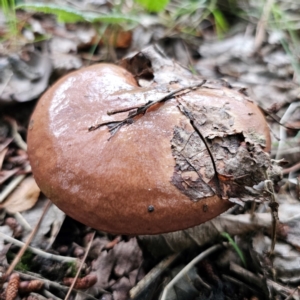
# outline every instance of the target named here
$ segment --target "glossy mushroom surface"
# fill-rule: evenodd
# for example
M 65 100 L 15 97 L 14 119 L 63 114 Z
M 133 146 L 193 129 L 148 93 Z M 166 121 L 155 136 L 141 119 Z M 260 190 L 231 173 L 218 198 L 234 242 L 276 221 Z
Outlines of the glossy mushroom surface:
M 43 193 L 70 216 L 91 227 L 112 233 L 131 234 L 155 234 L 189 228 L 211 219 L 225 211 L 232 206 L 232 202 L 247 200 L 248 196 L 241 185 L 245 184 L 252 186 L 263 180 L 259 170 L 265 170 L 268 166 L 268 157 L 263 150 L 269 150 L 270 139 L 266 122 L 258 107 L 239 93 L 228 88 L 205 86 L 179 95 L 151 108 L 130 122 L 111 132 L 108 130 L 118 124 L 114 122 L 128 117 L 128 112 L 108 116 L 108 111 L 142 105 L 150 99 L 157 100 L 182 85 L 177 83 L 161 87 L 157 82 L 147 87 L 140 87 L 132 74 L 120 67 L 108 64 L 99 64 L 76 71 L 62 78 L 49 89 L 40 99 L 31 119 L 28 132 L 29 156 L 35 178 Z M 87 129 L 92 125 L 106 122 L 111 123 L 92 132 Z

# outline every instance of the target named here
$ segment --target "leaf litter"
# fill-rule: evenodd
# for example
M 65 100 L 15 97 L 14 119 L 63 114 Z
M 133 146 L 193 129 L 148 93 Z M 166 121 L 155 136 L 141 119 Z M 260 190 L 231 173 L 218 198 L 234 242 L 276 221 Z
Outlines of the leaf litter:
M 259 204 L 260 213 L 251 214 L 247 202 L 243 209 L 235 207 L 232 214 L 227 214 L 185 232 L 155 237 L 139 237 L 140 242 L 144 243 L 156 255 L 162 257 L 171 252 L 180 252 L 189 257 L 194 255 L 190 249 L 196 247 L 198 252 L 204 249 L 209 244 L 220 241 L 220 232 L 225 231 L 231 235 L 247 255 L 251 255 L 258 264 L 250 267 L 250 271 L 264 281 L 270 291 L 269 297 L 276 295 L 282 298 L 299 298 L 292 287 L 299 284 L 299 270 L 297 262 L 299 246 L 299 222 L 297 205 L 289 196 L 280 202 L 279 213 L 281 223 L 278 227 L 278 234 L 280 241 L 275 249 L 275 257 L 273 261 L 265 255 L 271 243 L 269 237 L 271 218 L 265 203 Z M 223 42 L 206 37 L 192 49 L 189 45 L 187 54 L 198 52 L 202 57 L 196 61 L 196 68 L 204 77 L 215 78 L 223 77 L 232 84 L 248 87 L 247 93 L 265 108 L 271 109 L 281 115 L 289 104 L 299 101 L 299 84 L 290 79 L 294 71 L 289 57 L 280 47 L 280 35 L 269 32 L 268 41 L 262 45 L 259 56 L 253 55 L 252 49 L 254 41 L 252 34 L 242 34 L 224 38 Z M 110 250 L 106 250 L 105 246 L 113 237 L 99 233 L 97 249 L 87 263 L 97 275 L 95 295 L 99 295 L 105 285 L 110 293 L 103 294 L 103 299 L 125 299 L 129 289 L 134 285 L 137 267 L 142 262 L 139 257 L 135 262 L 126 263 L 122 262 L 115 272 L 115 262 L 121 256 L 127 257 L 130 251 L 136 252 L 139 248 L 135 242 L 122 238 L 123 248 L 129 242 L 128 251 L 119 249 L 115 254 L 110 254 L 117 244 Z M 239 151 L 238 144 L 245 139 L 261 144 L 265 142 L 258 137 L 251 136 L 251 132 L 237 132 L 233 139 L 234 134 L 220 135 L 234 124 L 234 120 L 228 121 L 227 129 L 214 122 L 214 132 L 206 132 L 204 127 L 207 120 L 203 108 L 198 107 L 196 120 L 203 120 L 197 126 L 210 137 L 209 142 L 217 146 L 211 148 L 215 157 L 223 157 L 226 148 L 226 158 L 236 158 Z M 239 279 L 242 284 L 247 284 L 240 272 L 228 274 L 226 267 L 224 278 L 213 267 L 222 257 L 228 265 L 233 258 L 240 264 L 234 251 L 230 258 L 225 259 L 222 251 L 215 261 L 208 259 L 203 265 L 203 271 L 196 267 L 196 275 L 207 285 L 202 285 L 202 290 L 195 288 L 202 296 L 213 290 L 213 296 L 220 292 L 220 281 L 224 282 L 229 290 L 243 287 L 236 281 L 233 285 L 233 279 Z M 195 157 L 192 170 L 187 163 L 183 146 L 190 147 L 190 141 L 206 155 L 203 143 L 194 131 L 178 127 L 174 133 L 174 137 L 178 135 L 186 140 L 181 144 L 174 138 L 174 142 L 178 163 L 188 173 L 181 180 L 185 179 L 189 185 L 195 182 L 190 179 L 200 178 L 194 168 L 201 167 Z M 145 35 L 145 28 L 142 34 L 134 34 L 134 50 L 139 50 L 139 39 L 144 38 L 144 47 L 153 40 L 158 41 L 161 47 L 170 54 L 177 55 L 184 65 L 191 63 L 191 59 L 181 58 L 186 48 L 178 46 L 185 41 L 181 38 L 164 40 L 164 30 L 153 22 L 151 29 L 155 36 Z M 1 153 L 4 158 L 1 173 L 4 179 L 1 184 L 6 184 L 23 170 L 26 160 L 19 164 L 8 159 L 16 155 L 16 146 L 5 133 L 0 145 Z M 299 141 L 296 130 L 289 133 L 281 150 L 291 166 L 299 161 Z M 281 193 L 296 195 L 296 188 L 299 183 L 299 169 L 289 175 L 289 180 L 283 179 Z M 40 236 L 42 241 L 37 241 L 37 247 L 50 247 L 55 237 L 49 239 L 49 232 L 56 217 L 54 213 Z M 158 67 L 166 70 L 160 80 L 182 80 L 171 67 L 167 59 L 160 59 Z M 136 74 L 141 85 L 147 85 L 153 73 L 153 66 L 147 65 L 141 69 L 137 68 Z M 15 91 L 6 101 L 17 100 L 25 101 L 38 96 L 37 90 L 42 91 L 47 85 L 43 84 L 43 88 L 33 89 L 32 95 L 24 93 L 20 99 Z M 188 294 L 181 295 L 181 285 L 175 287 L 177 299 L 187 299 L 190 290 L 198 286 L 194 280 L 187 282 L 184 289 Z M 63 71 L 81 66 L 81 61 L 78 57 L 75 48 L 63 53 L 62 60 L 68 55 L 75 58 L 76 65 L 63 66 Z M 40 74 L 33 69 L 28 69 L 25 65 L 24 72 L 19 72 L 31 84 Z M 206 185 L 212 178 L 213 168 L 210 164 L 210 171 L 197 181 L 195 185 Z M 10 236 L 15 234 L 13 230 L 2 222 L 1 231 Z M 226 119 L 230 112 L 226 106 L 215 110 Z M 159 281 L 170 278 L 185 265 L 181 265 L 169 276 L 166 272 L 162 277 L 158 277 Z M 274 136 L 280 137 L 278 125 L 270 123 Z M 290 118 L 289 122 L 299 122 L 299 115 L 295 110 Z M 13 58 L 5 61 L 6 71 L 11 69 L 14 62 Z M 68 35 L 72 30 L 66 27 L 61 32 L 68 40 Z M 248 250 L 243 247 L 247 242 L 247 238 L 243 239 L 246 233 L 251 242 Z M 274 268 L 278 273 L 277 282 L 271 280 Z M 276 138 L 274 138 L 272 152 L 273 157 L 277 150 Z M 2 241 L 6 248 L 5 253 L 14 248 Z M 189 112 L 188 101 L 180 108 Z M 78 293 L 76 297 L 87 299 L 87 294 Z M 27 57 L 22 55 L 14 60 L 18 62 Z M 218 170 L 222 175 L 226 167 L 220 166 Z M 204 197 L 196 192 L 191 198 Z M 82 277 L 89 276 L 88 269 L 83 272 Z M 212 193 L 214 188 L 209 186 L 206 193 Z M 250 293 L 259 295 L 258 290 L 254 288 Z M 7 84 L 1 75 L 2 88 Z M 241 171 L 236 166 L 235 173 L 242 175 Z M 88 44 L 90 40 L 82 42 L 81 47 Z M 36 209 L 34 216 L 38 217 L 40 210 Z M 95 55 L 95 59 L 99 59 L 103 53 Z M 48 271 L 42 274 L 51 274 L 50 266 Z M 178 50 L 170 52 L 170 47 Z M 227 168 L 233 167 L 229 162 Z M 55 269 L 60 270 L 60 264 Z M 256 196 L 251 194 L 252 200 Z M 7 266 L 3 258 L 2 263 Z M 119 277 L 121 273 L 127 275 Z M 159 80 L 157 75 L 154 80 Z M 242 237 L 242 242 L 237 241 Z M 151 259 L 146 256 L 146 261 Z M 41 236 L 46 234 L 47 238 Z M 181 257 L 180 262 L 184 261 Z M 105 270 L 102 274 L 101 269 Z

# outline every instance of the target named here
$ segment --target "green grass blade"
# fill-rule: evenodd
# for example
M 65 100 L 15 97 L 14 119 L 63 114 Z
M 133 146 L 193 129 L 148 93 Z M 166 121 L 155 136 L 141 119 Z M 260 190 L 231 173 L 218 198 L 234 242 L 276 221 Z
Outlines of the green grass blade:
M 217 34 L 220 39 L 223 35 L 223 34 L 227 32 L 229 28 L 229 26 L 222 12 L 218 9 L 213 9 L 211 12 L 214 18 L 216 27 Z
M 138 19 L 132 16 L 125 16 L 121 14 L 115 13 L 110 13 L 103 15 L 98 14 L 89 12 L 82 12 L 78 10 L 74 9 L 70 7 L 64 7 L 52 4 L 34 3 L 30 4 L 19 4 L 16 8 L 27 10 L 31 10 L 45 13 L 50 14 L 54 14 L 57 18 L 59 22 L 64 23 L 73 23 L 81 21 L 87 21 L 92 23 L 99 22 L 111 24 L 119 24 L 125 22 L 133 22 L 137 23 Z
M 239 256 L 245 268 L 246 267 L 247 267 L 246 261 L 243 254 L 241 250 L 235 242 L 228 233 L 224 232 L 223 232 L 220 234 L 228 240 L 228 241 L 233 247 Z
M 126 22 L 126 23 L 130 22 L 135 23 L 139 23 L 139 21 L 136 17 L 132 16 L 125 16 L 121 14 L 114 13 L 110 13 L 108 14 L 102 15 L 86 16 L 86 19 L 93 23 L 98 22 L 100 22 L 110 24 L 118 24 Z

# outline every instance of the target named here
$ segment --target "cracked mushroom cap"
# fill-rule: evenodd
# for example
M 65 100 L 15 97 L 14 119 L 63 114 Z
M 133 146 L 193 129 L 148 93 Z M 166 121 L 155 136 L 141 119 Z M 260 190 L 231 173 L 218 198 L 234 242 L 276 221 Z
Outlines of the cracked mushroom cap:
M 212 219 L 228 209 L 235 203 L 259 197 L 253 191 L 249 194 L 248 190 L 263 179 L 263 172 L 268 166 L 269 160 L 265 150 L 269 151 L 270 143 L 269 133 L 264 117 L 256 105 L 234 90 L 216 85 L 205 85 L 195 90 L 190 90 L 148 109 L 146 113 L 118 127 L 116 121 L 122 120 L 128 116 L 128 112 L 108 116 L 107 112 L 145 104 L 147 101 L 161 98 L 177 88 L 181 87 L 179 83 L 161 88 L 158 84 L 148 87 L 139 87 L 133 75 L 121 67 L 108 64 L 99 64 L 76 71 L 62 78 L 41 97 L 31 119 L 28 132 L 28 150 L 33 172 L 37 183 L 45 195 L 70 216 L 91 227 L 112 233 L 131 234 L 154 234 L 179 230 L 191 227 Z M 108 124 L 90 132 L 89 127 L 98 123 Z

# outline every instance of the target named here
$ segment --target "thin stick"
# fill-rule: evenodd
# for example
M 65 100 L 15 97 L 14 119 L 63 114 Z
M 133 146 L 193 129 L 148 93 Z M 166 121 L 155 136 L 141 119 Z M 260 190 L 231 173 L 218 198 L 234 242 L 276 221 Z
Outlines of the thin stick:
M 85 252 L 85 254 L 77 271 L 75 278 L 74 278 L 72 283 L 64 300 L 67 300 L 69 297 L 74 287 L 78 277 L 82 269 L 84 263 L 90 250 L 95 234 L 95 230 L 92 234 L 91 239 L 89 243 Z
M 0 203 L 4 201 L 9 194 L 23 181 L 26 176 L 25 174 L 24 174 L 16 176 L 13 180 L 12 178 L 12 180 L 4 189 L 1 193 L 0 196 Z
M 25 151 L 27 151 L 27 145 L 26 143 L 21 136 L 18 131 L 18 127 L 17 123 L 14 119 L 9 117 L 5 117 L 4 119 L 10 124 L 12 132 L 12 136 L 14 140 L 14 141 L 17 145 L 17 146 Z
M 101 127 L 101 126 L 110 125 L 115 123 L 119 123 L 122 121 L 110 121 L 108 122 L 100 123 L 96 125 L 92 126 L 91 125 L 88 129 L 89 131 L 93 131 Z
M 201 253 L 196 257 L 178 273 L 169 283 L 165 288 L 162 295 L 161 300 L 165 300 L 167 299 L 167 295 L 171 288 L 178 282 L 180 278 L 186 274 L 189 270 L 193 268 L 193 266 L 212 253 L 222 248 L 223 246 L 219 244 L 211 247 L 205 251 Z
M 294 298 L 293 296 L 298 289 L 299 291 L 299 287 L 296 288 L 291 292 L 289 296 L 284 299 L 285 300 L 290 300 Z
M 50 259 L 61 262 L 66 262 L 75 263 L 77 260 L 77 258 L 71 257 L 62 256 L 49 253 L 46 252 L 42 250 L 28 246 L 27 249 L 31 251 L 31 252 L 40 256 L 46 259 Z M 4 234 L 5 233 L 0 232 L 0 238 L 1 238 L 8 242 L 18 246 L 20 247 L 24 247 L 25 243 L 13 238 L 9 236 Z
M 35 227 L 29 236 L 26 242 L 20 250 L 16 257 L 14 259 L 7 271 L 6 271 L 5 275 L 6 279 L 11 273 L 14 269 L 17 264 L 18 263 L 34 237 L 45 215 L 52 203 L 49 199 L 45 206 L 42 214 Z
M 154 267 L 142 280 L 138 282 L 136 286 L 131 289 L 129 293 L 131 299 L 134 299 L 140 295 L 155 279 L 161 275 L 161 273 L 165 271 L 180 255 L 180 253 L 177 253 L 170 256 L 163 260 Z
M 282 170 L 283 175 L 284 174 L 287 174 L 291 172 L 294 172 L 300 169 L 300 162 L 288 168 Z
M 29 294 L 29 297 L 27 299 L 32 299 L 32 298 L 29 298 L 32 296 L 33 298 L 33 299 L 39 300 L 46 300 L 50 299 L 43 296 L 43 295 L 32 292 Z
M 88 131 L 93 131 L 103 126 L 118 123 L 117 125 L 110 129 L 108 130 L 111 132 L 119 127 L 119 128 L 125 124 L 131 124 L 133 120 L 133 118 L 139 115 L 144 114 L 145 114 L 148 109 L 152 106 L 156 104 L 164 102 L 172 98 L 177 94 L 185 90 L 193 90 L 199 88 L 205 84 L 206 80 L 201 81 L 203 82 L 197 84 L 185 87 L 180 88 L 173 91 L 159 99 L 154 101 L 150 101 L 145 104 L 142 105 L 137 107 L 132 107 L 137 110 L 131 114 L 130 112 L 128 117 L 122 120 L 118 121 L 114 121 L 102 123 L 92 126 L 89 127 Z M 124 112 L 124 110 L 128 111 L 132 109 L 133 108 L 131 107 L 129 108 L 123 108 L 125 109 L 116 110 L 112 112 L 107 112 L 109 115 L 113 113 L 114 114 Z
M 282 150 L 284 146 L 284 143 L 286 139 L 287 133 L 286 135 L 286 130 L 282 125 L 280 128 L 280 141 L 277 149 L 277 153 L 275 159 L 278 160 L 282 155 Z M 280 121 L 281 124 L 283 124 L 288 121 L 290 117 L 294 111 L 300 108 L 300 104 L 298 103 L 292 103 L 288 108 L 284 114 Z
M 266 32 L 266 25 L 268 21 L 269 16 L 274 2 L 274 0 L 267 0 L 266 4 L 264 6 L 262 15 L 258 23 L 256 33 L 254 44 L 255 51 L 258 51 L 260 48 L 264 40 Z
M 18 223 L 26 230 L 31 231 L 32 229 L 32 228 L 25 218 L 24 218 L 20 212 L 16 212 L 15 214 L 14 212 L 14 216 Z
M 109 111 L 107 111 L 107 113 L 109 116 L 112 115 L 124 112 L 126 112 L 136 109 L 137 109 L 141 106 L 131 106 L 133 107 L 129 107 L 122 109 L 115 110 Z
M 20 277 L 26 280 L 32 280 L 37 279 L 42 281 L 49 286 L 51 286 L 59 290 L 66 292 L 68 291 L 68 287 L 59 284 L 59 283 L 51 281 L 42 277 L 38 275 L 35 275 L 25 274 L 18 271 L 15 271 L 20 274 Z M 97 300 L 97 299 L 90 295 L 82 291 L 74 289 L 79 294 L 83 296 L 83 299 L 86 299 Z M 99 292 L 104 293 L 110 294 L 110 293 L 100 288 L 99 287 Z
M 273 185 L 273 182 L 271 181 L 267 172 L 265 172 L 265 176 L 267 180 L 265 180 L 265 184 L 267 185 L 268 191 L 270 195 L 270 203 L 269 205 L 271 209 L 272 213 L 272 240 L 271 249 L 269 254 L 272 255 L 273 255 L 275 247 L 276 242 L 276 238 L 277 226 L 279 222 L 278 209 L 279 204 L 278 203 L 275 198 L 275 193 Z
M 59 298 L 54 295 L 50 292 L 44 289 L 43 292 L 44 296 L 45 296 L 49 299 L 57 300 L 61 300 L 61 298 Z

